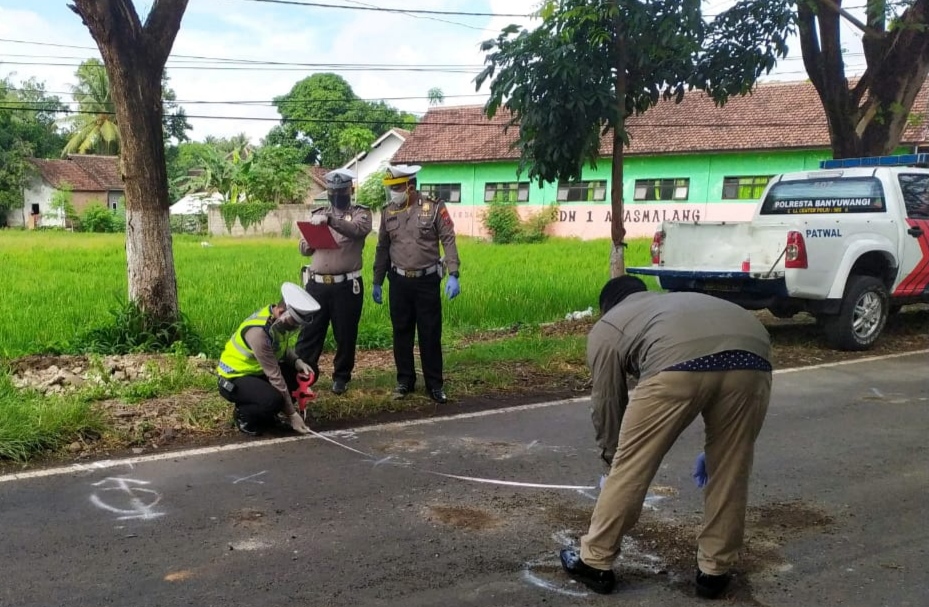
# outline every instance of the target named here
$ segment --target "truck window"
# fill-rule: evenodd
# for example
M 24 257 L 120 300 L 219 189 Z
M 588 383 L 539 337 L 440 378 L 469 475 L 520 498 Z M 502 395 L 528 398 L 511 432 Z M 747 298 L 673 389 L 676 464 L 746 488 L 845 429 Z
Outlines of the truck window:
M 899 182 L 903 195 L 907 216 L 912 219 L 929 219 L 929 174 L 921 173 L 901 173 L 898 177 Z
M 760 215 L 822 214 L 845 213 L 863 213 L 886 212 L 886 207 L 882 185 L 878 179 L 870 177 L 838 179 L 834 178 L 790 181 L 782 181 L 775 184 L 765 197 L 760 210 Z

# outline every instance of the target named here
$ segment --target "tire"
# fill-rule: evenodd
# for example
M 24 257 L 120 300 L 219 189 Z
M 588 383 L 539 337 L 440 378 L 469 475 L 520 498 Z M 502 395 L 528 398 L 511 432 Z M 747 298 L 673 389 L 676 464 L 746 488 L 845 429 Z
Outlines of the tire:
M 857 351 L 866 350 L 872 347 L 885 326 L 890 308 L 888 291 L 882 281 L 872 276 L 851 276 L 846 287 L 839 314 L 824 318 L 823 327 L 827 342 L 831 347 L 842 350 Z

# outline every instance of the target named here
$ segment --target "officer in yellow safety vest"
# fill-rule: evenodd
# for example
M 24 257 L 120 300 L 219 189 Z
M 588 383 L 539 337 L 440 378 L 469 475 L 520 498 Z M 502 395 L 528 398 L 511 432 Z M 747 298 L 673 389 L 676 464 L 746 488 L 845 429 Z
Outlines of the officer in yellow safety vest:
M 259 435 L 263 429 L 276 425 L 289 424 L 292 429 L 302 434 L 310 433 L 294 405 L 292 393 L 297 387 L 297 373 L 312 373 L 310 366 L 296 356 L 289 342 L 294 332 L 309 323 L 321 306 L 304 289 L 294 283 L 286 282 L 281 287 L 282 300 L 258 310 L 241 323 L 224 348 L 217 367 L 219 390 L 221 396 L 235 405 L 234 420 L 236 427 L 246 435 Z M 285 420 L 278 418 L 281 413 Z

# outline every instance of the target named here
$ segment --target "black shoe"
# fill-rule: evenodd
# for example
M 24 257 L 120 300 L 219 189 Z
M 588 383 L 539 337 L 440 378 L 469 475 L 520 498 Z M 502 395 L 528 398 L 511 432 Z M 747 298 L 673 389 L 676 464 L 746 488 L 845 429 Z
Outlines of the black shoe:
M 437 403 L 444 404 L 448 402 L 448 398 L 443 389 L 438 388 L 434 389 L 428 390 L 428 394 L 431 399 Z
M 337 379 L 333 381 L 331 390 L 334 394 L 339 395 L 344 394 L 347 390 L 347 381 Z
M 238 415 L 234 415 L 234 424 L 237 429 L 244 434 L 251 436 L 258 436 L 261 434 L 256 425 L 245 421 L 241 419 Z
M 698 570 L 696 574 L 695 582 L 696 586 L 696 594 L 700 597 L 710 599 L 714 599 L 720 596 L 726 589 L 730 581 L 730 575 L 726 574 L 720 575 L 710 575 Z
M 561 549 L 560 558 L 563 569 L 574 579 L 582 583 L 595 592 L 601 594 L 609 594 L 614 590 L 616 583 L 615 573 L 611 570 L 602 570 L 591 567 L 583 562 L 578 552 L 571 549 Z
M 392 400 L 400 400 L 405 398 L 409 394 L 413 391 L 412 387 L 402 384 L 398 384 L 394 389 L 392 396 Z

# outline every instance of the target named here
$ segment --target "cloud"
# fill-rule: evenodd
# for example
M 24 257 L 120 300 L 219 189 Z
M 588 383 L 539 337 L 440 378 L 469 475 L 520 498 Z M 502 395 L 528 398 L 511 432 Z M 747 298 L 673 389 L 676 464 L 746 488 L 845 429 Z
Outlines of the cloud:
M 263 137 L 279 117 L 274 106 L 250 104 L 210 104 L 202 102 L 269 101 L 288 92 L 297 81 L 316 72 L 334 71 L 344 77 L 362 99 L 381 99 L 403 111 L 421 114 L 428 109 L 427 91 L 437 86 L 445 93 L 447 105 L 482 103 L 484 95 L 476 93 L 473 78 L 483 65 L 479 42 L 494 36 L 513 19 L 463 16 L 417 15 L 290 6 L 223 0 L 199 0 L 190 4 L 177 37 L 168 66 L 169 82 L 190 116 L 195 140 L 209 135 L 226 136 L 244 132 L 256 141 Z M 0 76 L 16 70 L 17 80 L 33 76 L 46 82 L 48 90 L 67 94 L 73 81 L 73 74 L 80 59 L 98 56 L 93 40 L 78 18 L 62 4 L 41 10 L 0 8 L 0 38 L 31 40 L 87 47 L 79 49 L 0 43 L 0 55 L 30 54 L 24 61 L 63 65 L 0 65 Z M 432 1 L 381 0 L 377 5 L 385 8 L 529 14 L 537 4 L 536 0 L 445 1 L 438 10 Z M 220 57 L 255 62 L 292 62 L 314 64 L 381 64 L 391 67 L 420 66 L 419 71 L 317 67 L 275 69 L 269 64 L 258 70 L 241 70 L 242 64 L 197 61 L 177 56 Z M 450 66 L 467 66 L 467 71 L 454 73 Z M 361 6 L 371 3 L 340 0 Z M 425 66 L 444 66 L 431 71 Z M 267 121 L 244 120 L 257 117 Z M 52 55 L 71 59 L 51 59 Z

